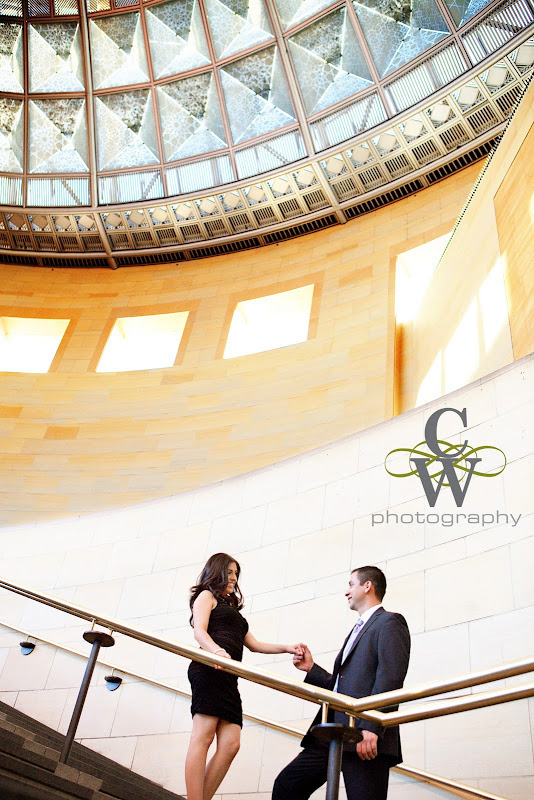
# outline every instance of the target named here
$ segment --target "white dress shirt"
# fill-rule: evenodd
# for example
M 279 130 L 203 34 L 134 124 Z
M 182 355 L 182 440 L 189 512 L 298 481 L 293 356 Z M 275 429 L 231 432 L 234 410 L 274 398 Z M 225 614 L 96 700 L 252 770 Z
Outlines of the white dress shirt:
M 350 653 L 355 642 L 360 633 L 363 629 L 370 618 L 379 608 L 382 608 L 382 604 L 378 604 L 371 607 L 364 612 L 356 623 L 346 644 L 343 653 L 341 664 L 343 664 Z M 338 673 L 333 691 L 338 691 L 339 675 Z

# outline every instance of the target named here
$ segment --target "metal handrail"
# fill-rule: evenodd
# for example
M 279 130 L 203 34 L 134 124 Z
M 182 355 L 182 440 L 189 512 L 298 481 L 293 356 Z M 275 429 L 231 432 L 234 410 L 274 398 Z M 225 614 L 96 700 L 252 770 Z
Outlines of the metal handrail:
M 436 681 L 410 689 L 401 689 L 357 699 L 335 692 L 317 687 L 216 655 L 184 643 L 157 636 L 134 626 L 127 625 L 118 619 L 95 614 L 88 609 L 65 601 L 43 592 L 38 592 L 20 584 L 0 578 L 0 587 L 59 610 L 143 642 L 207 665 L 223 667 L 226 671 L 248 680 L 311 702 L 322 704 L 351 716 L 371 721 L 385 727 L 479 708 L 534 696 L 534 683 L 451 699 L 435 701 L 423 707 L 419 706 L 409 710 L 384 713 L 376 709 L 497 680 L 534 671 L 534 657 L 526 658 L 496 668 L 480 670 L 446 681 Z
M 445 790 L 452 794 L 460 796 L 464 798 L 469 797 L 478 800 L 507 800 L 501 796 L 487 792 L 417 768 L 409 766 L 403 763 L 392 768 L 393 770 L 403 775 Z M 191 693 L 163 681 L 124 668 L 99 658 L 96 662 L 100 665 L 161 689 L 167 690 L 181 697 L 191 699 Z M 296 738 L 301 738 L 306 731 L 256 715 L 243 712 L 243 717 L 250 721 Z M 68 653 L 86 659 L 86 654 L 76 649 L 44 637 L 32 635 L 25 630 L 0 620 L 0 626 L 22 634 L 34 640 Z

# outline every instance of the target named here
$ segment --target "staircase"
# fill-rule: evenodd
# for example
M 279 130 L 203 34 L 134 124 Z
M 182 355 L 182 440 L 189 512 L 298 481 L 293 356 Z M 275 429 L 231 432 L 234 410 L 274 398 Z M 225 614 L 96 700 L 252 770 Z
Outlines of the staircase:
M 70 755 L 68 765 L 58 763 L 65 736 L 7 705 L 0 701 L 0 798 L 7 800 L 185 800 L 179 796 L 103 756 L 75 742 Z

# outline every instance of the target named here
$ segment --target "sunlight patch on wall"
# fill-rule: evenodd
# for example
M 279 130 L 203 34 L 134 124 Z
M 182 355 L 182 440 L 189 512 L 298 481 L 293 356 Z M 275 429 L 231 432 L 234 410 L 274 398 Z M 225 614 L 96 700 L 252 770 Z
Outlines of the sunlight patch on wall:
M 431 241 L 398 255 L 396 263 L 396 278 L 395 311 L 397 323 L 404 323 L 414 319 L 420 307 L 439 261 L 450 237 L 450 232 Z
M 224 359 L 261 352 L 307 341 L 314 283 L 297 289 L 237 303 L 233 316 L 224 353 Z
M 0 371 L 17 372 L 46 373 L 49 369 L 70 321 L 69 319 L 41 319 L 10 317 L 0 317 Z
M 189 313 L 189 311 L 155 315 L 117 318 L 105 346 L 96 371 L 101 372 L 115 372 L 173 367 Z
M 496 343 L 503 329 L 509 325 L 509 319 L 505 286 L 503 277 L 504 271 L 501 257 L 497 262 L 482 285 L 479 292 L 479 301 L 485 352 L 488 353 Z
M 419 406 L 464 386 L 479 377 L 480 367 L 495 348 L 499 349 L 502 345 L 503 335 L 508 335 L 509 320 L 502 260 L 499 258 L 475 294 L 444 349 L 439 351 L 419 388 L 416 405 Z

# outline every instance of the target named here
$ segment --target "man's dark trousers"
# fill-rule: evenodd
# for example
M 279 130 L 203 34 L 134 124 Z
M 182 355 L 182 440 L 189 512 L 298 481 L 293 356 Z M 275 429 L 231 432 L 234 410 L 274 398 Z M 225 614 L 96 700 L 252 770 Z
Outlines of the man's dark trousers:
M 326 747 L 312 746 L 307 747 L 278 775 L 273 788 L 272 800 L 308 800 L 312 793 L 325 783 L 327 774 L 328 751 Z M 348 800 L 386 800 L 388 787 L 390 760 L 387 756 L 379 755 L 373 760 L 363 761 L 354 753 L 344 753 L 342 761 L 342 769 Z

